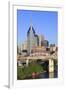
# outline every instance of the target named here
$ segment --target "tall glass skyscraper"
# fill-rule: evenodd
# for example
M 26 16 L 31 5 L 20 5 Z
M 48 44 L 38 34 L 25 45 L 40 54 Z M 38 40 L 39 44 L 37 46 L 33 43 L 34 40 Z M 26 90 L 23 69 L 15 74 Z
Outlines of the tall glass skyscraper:
M 30 54 L 33 48 L 33 47 L 38 46 L 39 40 L 38 35 L 35 34 L 35 31 L 32 25 L 31 24 L 27 33 L 27 44 L 28 54 Z

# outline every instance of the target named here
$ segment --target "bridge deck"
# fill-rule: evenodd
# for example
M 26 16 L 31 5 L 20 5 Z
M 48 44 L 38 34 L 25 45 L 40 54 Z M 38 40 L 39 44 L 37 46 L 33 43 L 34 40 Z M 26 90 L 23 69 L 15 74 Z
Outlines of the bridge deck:
M 33 60 L 42 59 L 44 61 L 51 59 L 57 60 L 57 56 L 29 56 L 25 57 L 21 56 L 16 58 L 18 59 L 16 60 L 20 61 L 29 60 Z

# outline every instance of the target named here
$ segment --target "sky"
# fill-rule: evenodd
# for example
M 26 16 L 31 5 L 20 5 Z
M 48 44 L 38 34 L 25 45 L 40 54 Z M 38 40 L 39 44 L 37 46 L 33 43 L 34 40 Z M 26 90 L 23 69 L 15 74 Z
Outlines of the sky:
M 56 44 L 57 46 L 58 40 L 58 12 L 54 11 L 42 11 L 28 10 L 19 10 L 18 8 L 17 13 L 17 40 L 18 44 L 20 44 L 24 42 L 27 38 L 27 32 L 30 26 L 30 25 L 32 21 L 32 25 L 37 35 L 43 35 L 46 41 L 47 40 L 48 40 L 50 44 Z

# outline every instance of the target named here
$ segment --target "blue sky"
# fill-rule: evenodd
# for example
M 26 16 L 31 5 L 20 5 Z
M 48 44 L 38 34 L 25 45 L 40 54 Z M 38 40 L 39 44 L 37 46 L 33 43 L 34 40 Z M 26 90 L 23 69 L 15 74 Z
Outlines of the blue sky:
M 58 13 L 55 11 L 36 11 L 32 10 L 34 11 L 30 10 L 17 10 L 17 30 L 18 34 L 17 32 L 18 38 L 17 36 L 18 44 L 19 44 L 25 41 L 27 37 L 27 32 L 29 28 L 31 22 L 32 20 L 32 24 L 35 30 L 36 34 L 40 35 L 40 34 L 44 35 L 45 39 L 49 41 L 50 45 L 51 43 L 54 44 L 55 43 L 57 45 L 58 40 L 57 42 L 58 38 Z

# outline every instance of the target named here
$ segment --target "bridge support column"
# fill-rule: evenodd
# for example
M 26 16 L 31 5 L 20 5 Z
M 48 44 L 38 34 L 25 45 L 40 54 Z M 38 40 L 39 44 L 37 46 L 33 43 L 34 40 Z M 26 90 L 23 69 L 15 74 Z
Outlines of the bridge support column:
M 49 78 L 54 78 L 54 72 L 50 72 L 49 74 Z
M 51 59 L 49 59 L 49 73 L 52 72 L 54 72 L 54 61 Z
M 27 58 L 26 62 L 26 66 L 27 68 L 29 64 L 29 60 Z

